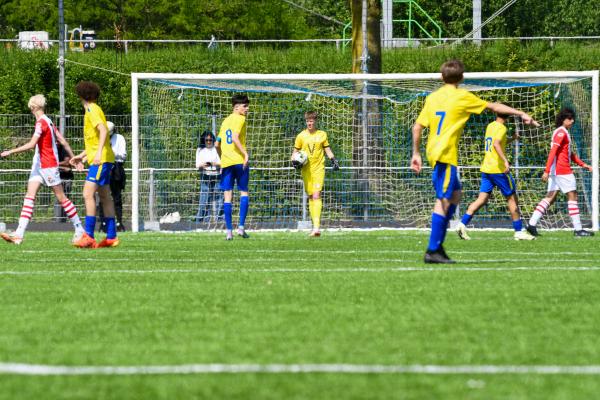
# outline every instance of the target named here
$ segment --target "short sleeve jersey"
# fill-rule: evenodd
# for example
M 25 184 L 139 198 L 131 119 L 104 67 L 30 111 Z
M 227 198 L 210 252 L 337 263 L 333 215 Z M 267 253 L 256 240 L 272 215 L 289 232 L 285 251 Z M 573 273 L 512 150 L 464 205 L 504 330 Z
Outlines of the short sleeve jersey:
M 99 146 L 100 133 L 97 126 L 102 123 L 106 126 L 106 118 L 101 108 L 96 103 L 89 103 L 85 109 L 84 122 L 84 138 L 86 154 L 90 163 L 95 156 Z M 115 157 L 110 143 L 110 139 L 107 132 L 107 137 L 103 146 L 101 159 L 101 163 L 115 163 Z
M 306 129 L 297 135 L 294 145 L 295 149 L 304 151 L 308 157 L 308 161 L 304 168 L 308 168 L 312 171 L 324 170 L 325 166 L 324 153 L 324 149 L 330 146 L 328 140 L 327 133 L 321 130 L 317 130 L 311 133 Z
M 502 149 L 505 149 L 507 138 L 507 127 L 503 124 L 493 120 L 486 128 L 485 141 L 485 152 L 484 159 L 481 166 L 481 172 L 495 174 L 503 173 L 505 169 L 504 161 L 502 160 L 494 147 L 494 141 L 499 139 Z
M 244 156 L 240 150 L 238 149 L 233 141 L 233 133 L 237 131 L 239 140 L 243 147 L 246 148 L 246 119 L 243 115 L 232 113 L 222 123 L 218 136 L 219 144 L 221 151 L 221 167 L 225 168 L 230 166 L 244 163 Z
M 55 128 L 51 120 L 46 115 L 42 115 L 36 122 L 33 136 L 38 136 L 38 141 L 35 150 L 35 154 L 33 160 L 33 165 L 39 164 L 41 168 L 50 168 L 59 166 L 58 152 L 55 135 Z
M 552 139 L 551 149 L 557 148 L 556 150 L 556 154 L 553 160 L 548 160 L 545 171 L 552 175 L 565 175 L 574 173 L 571 167 L 571 140 L 570 135 L 566 128 L 561 126 L 553 132 Z
M 458 143 L 466 123 L 471 114 L 479 114 L 484 111 L 488 103 L 466 90 L 447 84 L 427 96 L 424 106 L 416 122 L 421 125 L 430 128 L 426 147 L 427 158 L 432 168 L 437 162 L 441 162 L 456 166 L 458 162 Z

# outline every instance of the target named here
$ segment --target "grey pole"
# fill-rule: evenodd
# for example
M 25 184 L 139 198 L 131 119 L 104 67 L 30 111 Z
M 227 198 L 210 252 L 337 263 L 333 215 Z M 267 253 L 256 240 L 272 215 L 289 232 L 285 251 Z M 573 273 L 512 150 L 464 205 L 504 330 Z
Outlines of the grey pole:
M 480 28 L 481 26 L 481 15 L 482 7 L 481 0 L 473 0 L 473 34 L 474 44 L 481 45 L 482 32 Z
M 65 34 L 64 13 L 63 0 L 58 0 L 59 24 L 59 56 L 58 60 L 59 72 L 59 99 L 60 103 L 59 120 L 59 129 L 62 134 L 66 136 L 65 127 L 65 73 L 64 66 L 65 44 Z
M 369 189 L 367 169 L 368 165 L 368 99 L 367 101 L 368 92 L 367 81 L 363 81 L 362 102 L 362 122 L 363 138 L 362 142 L 363 146 L 362 153 L 362 167 L 363 165 L 362 177 L 363 181 L 362 186 L 364 191 L 363 196 L 364 203 L 363 216 L 364 221 L 369 219 L 369 196 L 368 189 Z M 368 73 L 368 58 L 367 11 L 368 4 L 367 0 L 363 0 L 362 5 L 362 26 L 363 44 L 361 69 L 363 73 Z

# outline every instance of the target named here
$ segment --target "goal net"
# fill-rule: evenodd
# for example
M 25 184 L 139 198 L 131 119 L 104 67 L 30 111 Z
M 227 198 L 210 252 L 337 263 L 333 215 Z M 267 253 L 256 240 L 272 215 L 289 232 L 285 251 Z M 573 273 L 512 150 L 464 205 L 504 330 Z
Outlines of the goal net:
M 429 223 L 434 198 L 429 165 L 417 176 L 410 169 L 412 146 L 411 129 L 427 95 L 442 85 L 438 74 L 291 75 L 229 74 L 224 75 L 132 74 L 132 225 L 134 230 L 152 227 L 169 230 L 221 228 L 223 224 L 215 206 L 210 217 L 198 220 L 200 182 L 194 160 L 201 133 L 208 130 L 217 134 L 221 123 L 232 111 L 231 96 L 242 92 L 250 97 L 250 110 L 247 116 L 247 146 L 250 156 L 250 210 L 246 225 L 250 228 L 296 228 L 309 220 L 306 199 L 299 173 L 293 169 L 289 161 L 296 135 L 305 128 L 304 111 L 318 111 L 318 128 L 327 132 L 331 148 L 342 166 L 338 172 L 327 168 L 323 193 L 322 227 L 426 227 Z M 577 120 L 570 133 L 574 147 L 580 158 L 594 167 L 593 174 L 575 167 L 582 221 L 598 229 L 598 76 L 597 72 L 467 73 L 462 87 L 489 101 L 502 102 L 527 112 L 542 124 L 539 128 L 525 126 L 517 117 L 508 119 L 509 134 L 518 133 L 522 139 L 509 145 L 506 150 L 516 182 L 523 217 L 527 219 L 546 192 L 546 184 L 540 180 L 547 157 L 556 114 L 562 107 L 569 106 L 576 110 Z M 466 126 L 459 146 L 459 168 L 463 189 L 462 211 L 478 194 L 486 125 L 496 118 L 492 112 L 471 116 Z M 478 227 L 511 227 L 503 196 L 495 191 L 488 205 L 480 210 L 473 222 Z M 571 227 L 565 197 L 561 195 L 539 226 L 555 228 Z M 234 194 L 234 215 L 239 198 Z M 429 133 L 426 129 L 423 140 L 423 146 Z

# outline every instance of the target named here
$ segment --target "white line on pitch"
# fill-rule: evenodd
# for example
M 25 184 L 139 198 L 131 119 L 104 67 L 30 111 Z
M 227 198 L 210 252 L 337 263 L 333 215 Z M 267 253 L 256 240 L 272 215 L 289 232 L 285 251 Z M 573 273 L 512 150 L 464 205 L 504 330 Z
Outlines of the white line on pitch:
M 338 374 L 430 374 L 437 375 L 460 374 L 479 374 L 494 375 L 504 374 L 563 375 L 600 375 L 600 365 L 458 365 L 454 366 L 446 365 L 388 365 L 334 364 L 193 364 L 158 366 L 60 366 L 13 363 L 0 363 L 0 374 L 33 375 L 144 375 L 171 374 L 240 374 L 244 373 L 287 374 L 325 373 Z
M 21 271 L 8 270 L 0 271 L 0 275 L 28 276 L 29 275 L 65 275 L 72 274 L 76 275 L 95 274 L 191 274 L 248 273 L 367 273 L 396 272 L 451 272 L 470 271 L 475 272 L 532 271 L 600 271 L 600 267 L 596 267 L 592 266 L 588 267 L 443 267 L 396 267 L 382 268 L 383 267 L 366 268 L 362 267 L 350 268 L 263 268 L 259 269 L 249 268 L 230 269 L 232 268 L 214 269 L 201 268 L 197 269 L 165 269 L 145 270 L 125 269 L 113 270 L 109 269 L 103 270 L 59 270 Z
M 266 253 L 271 254 L 276 253 L 280 253 L 284 254 L 288 253 L 295 254 L 299 253 L 314 254 L 415 254 L 420 254 L 425 251 L 421 249 L 407 250 L 394 249 L 352 250 L 327 250 L 291 249 L 253 249 L 247 251 L 253 253 Z M 452 254 L 477 254 L 530 255 L 539 256 L 541 252 L 513 251 L 507 251 L 500 249 L 498 250 L 475 251 L 461 250 L 452 250 Z M 64 250 L 56 249 L 50 250 L 23 250 L 22 253 L 33 254 L 64 253 Z M 183 253 L 190 254 L 203 254 L 209 249 L 205 248 L 200 248 L 195 250 L 176 249 L 177 254 Z M 139 250 L 126 248 L 128 249 L 124 249 L 126 253 L 148 253 L 152 254 L 157 253 L 164 253 L 164 250 Z M 569 251 L 556 251 L 551 253 L 554 256 L 567 255 L 581 255 L 581 252 Z M 231 250 L 210 249 L 210 254 L 231 254 Z M 596 254 L 588 254 L 592 257 L 596 257 Z

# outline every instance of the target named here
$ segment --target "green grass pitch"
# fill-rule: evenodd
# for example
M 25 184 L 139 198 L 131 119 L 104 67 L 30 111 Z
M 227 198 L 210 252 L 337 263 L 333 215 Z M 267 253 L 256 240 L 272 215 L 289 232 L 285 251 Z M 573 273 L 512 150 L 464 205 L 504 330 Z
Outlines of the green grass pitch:
M 575 239 L 571 232 L 547 232 L 535 242 L 514 242 L 510 232 L 472 232 L 473 241 L 463 243 L 450 231 L 445 250 L 459 263 L 452 266 L 431 266 L 421 263 L 429 234 L 425 231 L 376 231 L 368 232 L 325 232 L 321 239 L 307 238 L 305 233 L 254 232 L 250 239 L 225 242 L 223 233 L 123 234 L 120 248 L 85 250 L 70 247 L 68 233 L 29 233 L 21 246 L 0 246 L 0 399 L 545 399 L 596 399 L 600 390 L 600 238 Z M 174 373 L 174 367 L 205 364 L 283 366 L 337 365 L 332 372 Z M 163 365 L 171 369 L 164 374 L 120 373 L 69 375 L 70 371 L 96 366 L 139 368 Z M 404 372 L 345 372 L 338 366 L 419 366 L 449 367 L 444 373 Z M 482 374 L 481 367 L 585 367 L 593 370 L 555 373 L 496 371 Z M 5 370 L 16 362 L 31 374 L 35 365 L 71 367 L 54 375 L 19 374 Z M 459 366 L 467 367 L 467 372 L 456 371 Z

